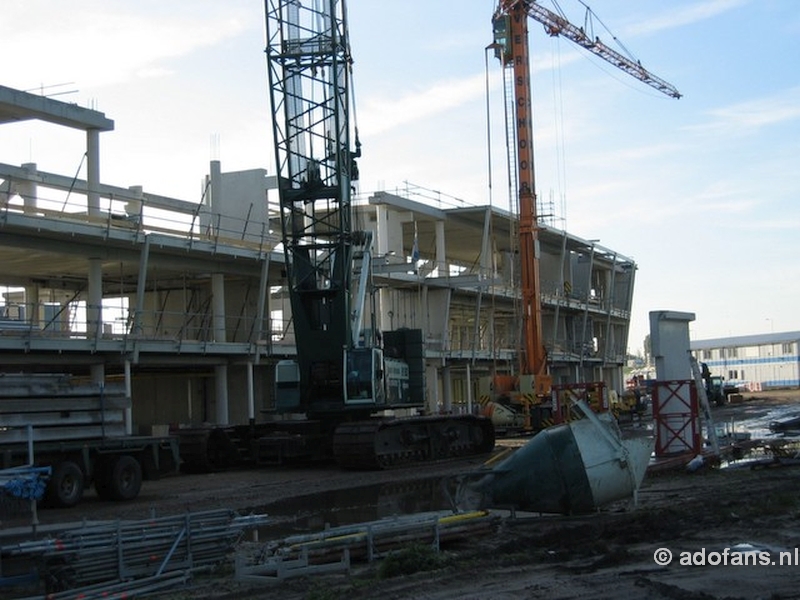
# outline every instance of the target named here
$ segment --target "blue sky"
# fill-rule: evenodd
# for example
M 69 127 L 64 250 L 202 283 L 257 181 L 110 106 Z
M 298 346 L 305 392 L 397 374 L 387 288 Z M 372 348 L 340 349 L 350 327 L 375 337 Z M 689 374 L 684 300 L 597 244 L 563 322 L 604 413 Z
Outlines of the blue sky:
M 679 101 L 665 97 L 562 39 L 548 37 L 537 23 L 530 22 L 533 76 L 535 157 L 538 195 L 562 205 L 568 231 L 634 258 L 638 267 L 629 347 L 640 350 L 651 310 L 680 310 L 697 314 L 690 328 L 693 340 L 800 329 L 796 306 L 800 300 L 800 7 L 795 0 L 599 0 L 589 3 L 597 17 L 593 31 L 611 46 L 614 36 L 646 67 L 685 94 Z M 101 178 L 119 186 L 142 185 L 151 192 L 197 201 L 210 158 L 219 158 L 225 171 L 262 167 L 273 170 L 264 49 L 263 3 L 258 0 L 137 0 L 5 0 L 0 51 L 5 57 L 0 85 L 29 90 L 48 85 L 45 92 L 78 90 L 58 98 L 100 110 L 115 121 L 116 130 L 101 137 Z M 478 204 L 492 203 L 507 209 L 499 66 L 490 60 L 489 117 L 492 143 L 493 187 L 489 193 L 485 46 L 490 43 L 494 0 L 348 0 L 357 112 L 363 151 L 360 167 L 362 192 L 402 187 L 406 181 Z M 78 169 L 85 144 L 81 134 L 25 122 L 3 127 L 0 161 L 13 164 L 34 161 L 43 170 L 72 175 Z M 559 0 L 571 21 L 582 25 L 585 12 L 578 0 Z

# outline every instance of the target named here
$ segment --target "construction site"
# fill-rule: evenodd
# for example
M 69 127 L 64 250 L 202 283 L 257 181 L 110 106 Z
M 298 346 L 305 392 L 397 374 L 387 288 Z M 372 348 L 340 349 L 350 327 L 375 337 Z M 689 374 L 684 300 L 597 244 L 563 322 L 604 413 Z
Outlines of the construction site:
M 411 538 L 461 544 L 471 536 L 489 536 L 507 524 L 492 508 L 548 517 L 553 539 L 585 527 L 610 545 L 570 556 L 570 560 L 607 561 L 624 570 L 629 561 L 622 547 L 662 517 L 679 482 L 657 481 L 658 497 L 633 532 L 607 521 L 591 524 L 592 515 L 610 507 L 624 512 L 637 503 L 655 440 L 647 404 L 626 382 L 625 372 L 637 264 L 630 256 L 559 228 L 554 209 L 535 195 L 527 22 L 534 19 L 660 93 L 680 98 L 674 87 L 535 2 L 501 1 L 492 21 L 495 51 L 507 83 L 505 103 L 516 115 L 505 123 L 513 152 L 515 208 L 507 209 L 409 184 L 397 189 L 368 191 L 357 188 L 360 141 L 351 126 L 351 60 L 344 5 L 268 0 L 265 4 L 269 97 L 277 165 L 227 173 L 221 161 L 210 161 L 200 202 L 168 197 L 128 181 L 106 181 L 100 169 L 103 141 L 114 134 L 114 116 L 37 94 L 0 86 L 0 124 L 35 121 L 85 134 L 85 177 L 40 171 L 36 163 L 0 164 L 0 491 L 2 521 L 19 528 L 13 541 L 0 542 L 0 565 L 33 555 L 48 597 L 71 598 L 75 594 L 144 596 L 181 586 L 220 563 L 245 536 L 269 535 L 267 513 L 286 501 L 296 515 L 304 495 L 353 491 L 369 497 L 377 519 L 400 514 L 415 520 L 336 530 L 335 535 L 369 540 L 364 548 L 349 545 L 329 561 L 329 538 L 313 539 L 326 555 L 293 554 L 309 539 L 287 541 L 284 554 L 236 559 L 237 598 L 269 581 L 300 575 L 352 573 L 351 561 L 384 557 Z M 655 423 L 687 447 L 656 440 L 656 450 L 679 455 L 681 468 L 706 452 L 699 425 L 705 398 L 697 402 L 687 348 L 660 352 L 658 361 L 680 362 L 675 375 L 691 388 L 691 440 L 682 439 L 686 425 Z M 164 554 L 160 568 L 136 549 L 123 559 L 123 537 L 132 549 L 149 542 L 137 537 L 148 510 Z M 509 539 L 552 548 L 547 532 L 530 533 L 528 520 Z M 58 525 L 79 515 L 100 521 L 95 529 L 63 533 Z M 334 514 L 356 501 L 335 494 L 312 501 Z M 46 531 L 57 531 L 74 555 L 54 556 Z M 228 584 L 216 580 L 196 592 L 203 597 L 228 597 Z M 282 597 L 307 597 L 308 589 L 282 583 Z M 97 566 L 111 537 L 119 560 Z M 657 597 L 671 597 L 657 576 L 645 583 Z M 10 583 L 30 583 L 24 570 L 7 576 Z M 331 513 L 303 527 L 330 526 Z M 364 597 L 335 580 L 346 597 Z M 419 598 L 420 586 L 394 592 Z M 432 596 L 451 598 L 453 585 Z M 394 537 L 418 529 L 420 538 Z M 622 415 L 632 427 L 619 430 Z M 29 526 L 31 540 L 18 541 Z

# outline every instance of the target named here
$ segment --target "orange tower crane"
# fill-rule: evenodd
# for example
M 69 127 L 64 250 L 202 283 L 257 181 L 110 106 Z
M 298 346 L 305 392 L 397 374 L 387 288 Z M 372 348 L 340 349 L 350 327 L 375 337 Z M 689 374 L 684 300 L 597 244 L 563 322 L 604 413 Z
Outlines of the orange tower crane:
M 552 36 L 562 35 L 636 78 L 671 97 L 680 98 L 681 94 L 673 86 L 649 72 L 639 63 L 617 52 L 558 14 L 549 10 L 534 0 L 501 0 L 493 18 L 494 44 L 504 68 L 513 72 L 519 225 L 519 247 L 521 267 L 521 289 L 524 344 L 520 358 L 520 372 L 533 375 L 536 394 L 541 397 L 549 394 L 552 379 L 547 372 L 547 357 L 543 342 L 539 276 L 538 224 L 534 167 L 530 63 L 527 18 L 531 18 L 543 24 L 547 33 Z

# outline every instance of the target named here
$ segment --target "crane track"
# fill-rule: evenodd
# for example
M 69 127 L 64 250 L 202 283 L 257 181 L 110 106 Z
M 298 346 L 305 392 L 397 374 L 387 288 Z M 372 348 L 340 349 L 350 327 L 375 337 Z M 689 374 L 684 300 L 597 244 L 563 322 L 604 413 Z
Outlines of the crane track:
M 367 420 L 342 423 L 336 429 L 333 441 L 333 452 L 338 464 L 345 469 L 387 469 L 448 459 L 489 453 L 494 447 L 495 442 L 494 429 L 489 419 L 471 415 L 433 416 Z

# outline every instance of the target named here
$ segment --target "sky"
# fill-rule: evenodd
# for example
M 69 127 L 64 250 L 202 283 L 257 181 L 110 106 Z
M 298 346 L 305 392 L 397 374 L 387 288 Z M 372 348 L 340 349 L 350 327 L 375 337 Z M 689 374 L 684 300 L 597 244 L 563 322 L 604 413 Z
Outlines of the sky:
M 557 207 L 561 228 L 632 258 L 638 264 L 628 349 L 641 352 L 652 310 L 673 310 L 695 313 L 689 332 L 692 340 L 800 330 L 800 160 L 800 5 L 794 0 L 597 0 L 590 2 L 594 35 L 675 86 L 684 97 L 670 99 L 562 38 L 550 38 L 534 20 L 530 26 L 537 194 Z M 44 94 L 103 112 L 115 122 L 115 131 L 101 135 L 101 181 L 120 186 L 142 185 L 147 192 L 198 202 L 209 160 L 220 159 L 224 172 L 263 167 L 274 173 L 266 67 L 263 3 L 258 0 L 4 0 L 0 85 Z M 355 115 L 363 148 L 359 166 L 362 192 L 421 186 L 470 204 L 509 207 L 500 66 L 487 52 L 496 0 L 348 0 L 348 14 L 354 66 Z M 80 175 L 84 134 L 39 123 L 4 124 L 0 137 L 0 163 L 36 162 L 41 171 Z M 585 6 L 578 0 L 559 0 L 559 6 L 575 25 L 586 24 Z

